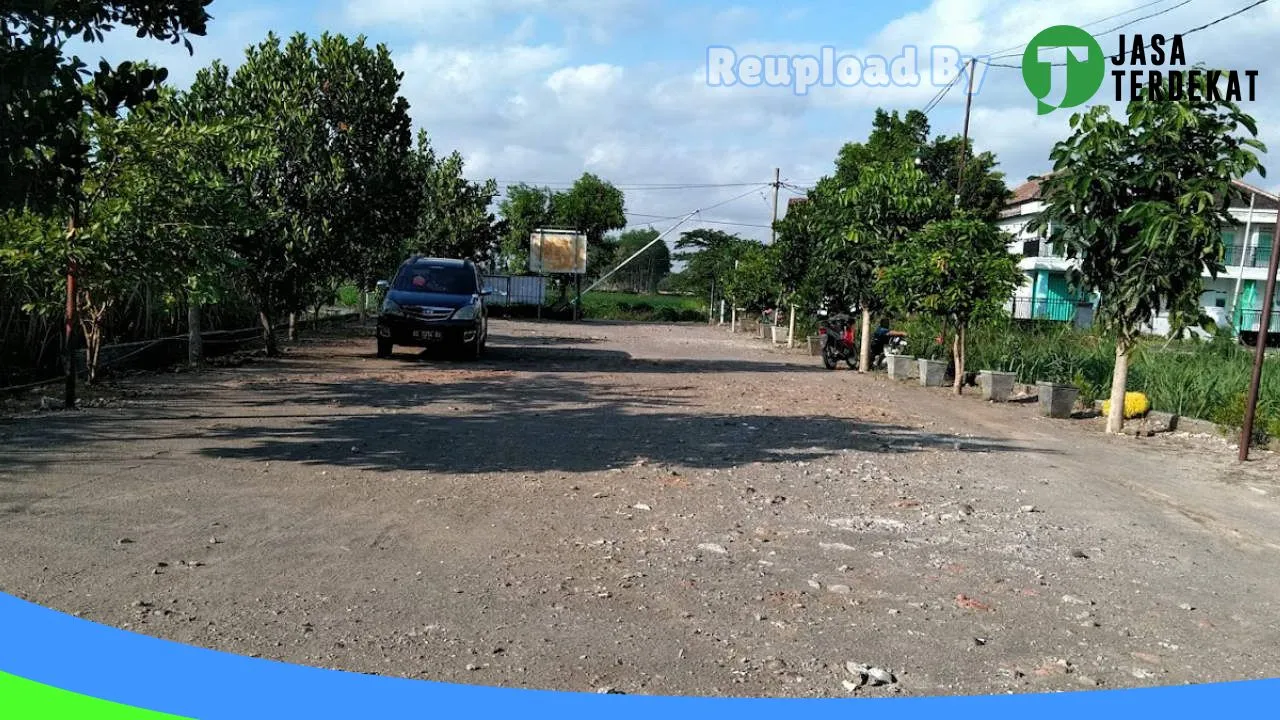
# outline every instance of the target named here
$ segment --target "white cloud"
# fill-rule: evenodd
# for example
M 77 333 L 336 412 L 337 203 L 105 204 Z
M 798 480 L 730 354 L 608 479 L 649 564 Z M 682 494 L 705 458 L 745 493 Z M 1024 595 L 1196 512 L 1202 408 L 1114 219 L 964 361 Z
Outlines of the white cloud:
M 586 96 L 596 96 L 614 89 L 623 78 L 624 70 L 618 66 L 607 64 L 594 64 L 557 70 L 547 79 L 546 84 L 561 99 Z
M 607 42 L 616 30 L 654 16 L 655 12 L 642 0 L 416 0 L 348 0 L 345 11 L 347 21 L 359 27 L 397 28 L 446 35 L 488 26 L 505 17 L 538 15 L 553 19 L 562 25 L 568 38 L 587 37 L 596 42 Z

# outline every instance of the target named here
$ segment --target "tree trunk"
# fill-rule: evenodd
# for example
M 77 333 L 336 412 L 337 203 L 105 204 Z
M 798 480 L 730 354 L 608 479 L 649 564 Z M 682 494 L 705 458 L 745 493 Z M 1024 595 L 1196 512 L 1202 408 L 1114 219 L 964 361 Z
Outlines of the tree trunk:
M 191 368 L 196 369 L 203 367 L 204 359 L 204 352 L 202 332 L 202 307 L 200 301 L 194 297 L 188 297 L 188 363 Z
M 362 284 L 359 295 L 359 319 L 362 324 L 367 321 L 368 297 L 368 292 Z
M 320 327 L 322 305 L 318 304 L 313 308 L 313 331 L 318 331 Z
M 269 357 L 278 357 L 280 354 L 278 340 L 273 322 L 268 312 L 262 311 L 260 314 L 260 321 L 262 325 L 264 344 L 266 352 Z
M 288 325 L 288 341 L 292 342 L 296 341 L 296 320 L 297 316 L 296 312 L 292 312 L 289 314 Z
M 871 340 L 872 335 L 871 328 L 871 311 L 865 306 L 862 310 L 861 347 L 860 351 L 859 370 L 862 374 L 870 371 L 870 362 Z
M 77 295 L 76 282 L 78 271 L 73 252 L 77 231 L 76 214 L 73 209 L 72 215 L 69 219 L 66 234 L 68 268 L 67 266 L 67 286 L 64 333 L 65 373 L 64 404 L 66 409 L 74 409 L 76 401 L 76 370 L 74 341 L 77 322 L 76 311 L 76 299 Z
M 953 348 L 955 369 L 954 391 L 957 396 L 962 395 L 965 375 L 965 358 L 966 352 L 965 341 L 966 327 L 964 323 L 957 323 L 955 340 Z
M 1122 339 L 1117 343 L 1116 358 L 1114 370 L 1114 376 L 1110 400 L 1110 412 L 1108 416 L 1106 431 L 1112 434 L 1123 433 L 1125 420 L 1124 415 L 1125 411 L 1124 404 L 1127 386 L 1127 378 L 1131 347 L 1127 341 Z

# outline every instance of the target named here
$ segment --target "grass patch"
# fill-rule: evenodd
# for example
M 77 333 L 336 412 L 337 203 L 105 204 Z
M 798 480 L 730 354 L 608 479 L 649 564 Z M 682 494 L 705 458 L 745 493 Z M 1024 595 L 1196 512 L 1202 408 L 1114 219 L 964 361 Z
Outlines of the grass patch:
M 592 292 L 583 296 L 583 310 L 585 317 L 594 319 L 657 322 L 697 322 L 707 320 L 707 309 L 706 304 L 697 298 L 675 295 L 645 295 L 605 292 Z

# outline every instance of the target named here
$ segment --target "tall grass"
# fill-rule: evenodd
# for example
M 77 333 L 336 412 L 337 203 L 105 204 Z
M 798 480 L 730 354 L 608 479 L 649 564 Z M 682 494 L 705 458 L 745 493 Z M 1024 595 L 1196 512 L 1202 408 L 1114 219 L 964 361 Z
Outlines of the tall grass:
M 1232 430 L 1240 427 L 1254 360 L 1254 351 L 1239 344 L 1227 334 L 1220 334 L 1209 341 L 1197 340 L 1175 343 L 1152 339 L 1142 341 L 1130 363 L 1127 390 L 1147 394 L 1154 410 L 1214 422 Z M 970 369 L 1013 372 L 1020 382 L 1030 384 L 1043 381 L 1075 385 L 1081 390 L 1081 399 L 1088 403 L 1108 397 L 1114 376 L 1115 341 L 1097 333 L 1077 330 L 1063 324 L 1027 324 L 1013 320 L 987 322 L 969 331 L 968 353 Z M 1280 360 L 1270 357 L 1265 366 L 1258 411 L 1259 438 L 1280 438 Z

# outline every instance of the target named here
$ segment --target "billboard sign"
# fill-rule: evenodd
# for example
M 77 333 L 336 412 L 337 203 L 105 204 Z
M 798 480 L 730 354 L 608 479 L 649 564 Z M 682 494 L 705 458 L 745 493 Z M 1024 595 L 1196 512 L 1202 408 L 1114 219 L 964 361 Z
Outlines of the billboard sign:
M 529 268 L 531 272 L 550 274 L 585 274 L 587 262 L 587 240 L 584 234 L 566 230 L 535 230 L 530 237 Z

